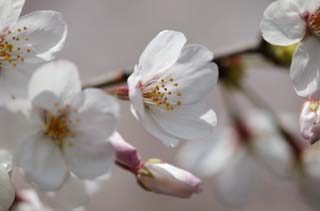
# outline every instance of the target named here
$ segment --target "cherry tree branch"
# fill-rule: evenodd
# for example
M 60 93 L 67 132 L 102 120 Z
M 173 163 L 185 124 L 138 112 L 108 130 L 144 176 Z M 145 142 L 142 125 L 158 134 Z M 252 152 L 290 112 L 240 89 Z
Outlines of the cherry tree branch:
M 133 71 L 133 68 L 124 68 L 126 69 L 121 69 L 107 72 L 105 75 L 102 75 L 90 81 L 84 82 L 82 86 L 84 88 L 98 88 L 105 89 L 125 83 Z M 260 52 L 260 43 L 256 44 L 258 43 L 250 44 L 246 43 L 241 45 L 235 46 L 229 49 L 224 49 L 220 51 L 222 53 L 218 53 L 212 61 L 213 62 L 218 62 L 222 60 L 240 55 L 257 54 L 261 53 Z

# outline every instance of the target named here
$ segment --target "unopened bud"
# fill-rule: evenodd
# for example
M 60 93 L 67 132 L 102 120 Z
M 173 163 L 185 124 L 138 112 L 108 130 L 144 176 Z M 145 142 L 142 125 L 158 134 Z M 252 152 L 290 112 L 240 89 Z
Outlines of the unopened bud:
M 202 181 L 191 173 L 184 170 L 163 162 L 160 160 L 154 159 L 150 159 L 144 164 L 142 168 L 139 169 L 137 176 L 138 181 L 145 189 L 156 193 L 168 195 L 183 198 L 189 198 L 192 194 L 197 193 L 201 191 L 200 184 L 201 186 Z
M 302 136 L 312 144 L 313 144 L 319 140 L 320 140 L 320 125 L 319 112 L 320 112 L 319 108 L 319 104 L 320 102 L 317 100 L 307 100 L 303 105 L 303 106 L 300 117 L 300 128 Z
M 137 151 L 135 147 L 134 147 L 128 143 L 121 137 L 119 133 L 115 132 L 110 139 L 111 143 L 113 146 L 115 150 L 116 154 L 116 161 L 120 163 L 122 165 L 131 169 L 136 169 L 140 166 L 141 162 L 140 156 Z

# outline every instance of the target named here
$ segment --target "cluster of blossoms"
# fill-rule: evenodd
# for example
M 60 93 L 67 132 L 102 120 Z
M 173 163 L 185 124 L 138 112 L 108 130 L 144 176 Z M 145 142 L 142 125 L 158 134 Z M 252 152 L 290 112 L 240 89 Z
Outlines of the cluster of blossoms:
M 140 185 L 150 191 L 185 198 L 200 191 L 201 180 L 188 172 L 156 159 L 151 159 L 145 162 L 141 160 L 135 148 L 123 140 L 116 130 L 119 108 L 116 99 L 101 90 L 93 88 L 82 89 L 77 67 L 71 62 L 62 60 L 44 63 L 54 59 L 56 53 L 62 49 L 67 35 L 67 27 L 60 13 L 52 11 L 38 11 L 19 18 L 20 13 L 24 4 L 24 0 L 5 0 L 0 2 L 1 19 L 0 30 L 0 97 L 1 101 L 0 114 L 1 133 L 7 135 L 10 143 L 2 143 L 0 147 L 8 150 L 0 158 L 2 164 L 0 170 L 0 210 L 71 210 L 82 207 L 85 196 L 77 196 L 81 202 L 77 199 L 61 202 L 63 195 L 76 192 L 89 195 L 90 191 L 86 184 L 88 180 L 99 181 L 110 174 L 114 162 L 135 174 Z M 183 33 L 172 31 L 163 31 L 156 36 L 143 52 L 138 63 L 129 79 L 125 99 L 130 100 L 133 115 L 141 122 L 148 132 L 168 146 L 174 146 L 181 140 L 193 140 L 210 136 L 217 120 L 215 112 L 204 102 L 204 98 L 217 82 L 218 76 L 217 64 L 212 63 L 213 55 L 208 49 L 200 45 L 186 45 L 186 39 Z M 17 173 L 22 175 L 29 187 L 14 192 Z M 58 199 L 65 207 L 57 207 L 53 202 Z M 38 195 L 30 187 L 43 192 Z
M 8 211 L 41 210 L 84 210 L 89 200 L 89 196 L 99 191 L 100 183 L 110 176 L 114 164 L 134 174 L 139 185 L 147 191 L 183 198 L 188 198 L 193 194 L 201 191 L 201 180 L 189 172 L 158 159 L 143 160 L 136 148 L 124 140 L 117 130 L 117 125 L 120 109 L 117 101 L 113 94 L 119 98 L 130 102 L 132 114 L 152 136 L 161 141 L 165 146 L 174 147 L 181 141 L 194 140 L 199 141 L 187 143 L 178 154 L 179 163 L 187 169 L 203 176 L 215 176 L 217 183 L 215 187 L 220 198 L 231 204 L 240 204 L 247 200 L 253 184 L 257 181 L 261 166 L 280 178 L 289 178 L 294 174 L 301 190 L 313 206 L 318 207 L 317 200 L 318 192 L 312 184 L 320 181 L 317 147 L 305 148 L 296 143 L 292 135 L 286 132 L 271 114 L 263 112 L 248 113 L 246 120 L 237 112 L 231 112 L 232 122 L 231 127 L 220 129 L 222 135 L 215 141 L 217 118 L 213 109 L 204 100 L 218 81 L 218 67 L 214 61 L 212 52 L 205 47 L 197 44 L 186 45 L 187 39 L 183 33 L 169 30 L 160 32 L 149 44 L 143 52 L 124 86 L 117 87 L 111 91 L 82 87 L 77 66 L 67 60 L 52 61 L 57 53 L 62 50 L 67 36 L 67 26 L 60 13 L 52 11 L 38 11 L 19 18 L 25 0 L 1 0 L 0 7 L 0 133 L 8 139 L 1 142 L 0 161 L 0 210 Z M 303 137 L 313 143 L 320 140 L 320 62 L 317 57 L 320 52 L 320 0 L 277 0 L 266 9 L 261 25 L 263 38 L 274 45 L 285 46 L 297 45 L 291 64 L 291 76 L 297 95 L 307 98 L 301 113 L 300 124 Z M 220 78 L 225 87 L 240 88 L 240 80 L 244 74 L 239 55 L 235 54 L 226 59 L 217 61 L 220 67 Z M 25 181 L 22 188 L 17 181 Z
M 320 69 L 320 62 L 318 58 L 320 51 L 320 44 L 319 40 L 320 32 L 320 0 L 310 0 L 306 1 L 300 0 L 278 0 L 271 4 L 266 10 L 261 25 L 262 35 L 265 40 L 274 45 L 288 46 L 297 43 L 299 43 L 294 53 L 290 69 L 291 78 L 296 92 L 299 96 L 307 98 L 307 101 L 303 107 L 300 119 L 301 130 L 303 137 L 312 143 L 314 143 L 319 140 L 320 128 L 318 113 L 318 106 L 320 94 L 320 81 L 319 77 Z

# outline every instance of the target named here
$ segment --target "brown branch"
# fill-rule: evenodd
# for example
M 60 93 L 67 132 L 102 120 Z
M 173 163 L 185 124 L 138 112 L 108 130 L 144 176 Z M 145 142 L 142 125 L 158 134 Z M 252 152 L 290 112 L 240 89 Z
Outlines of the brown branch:
M 105 89 L 113 86 L 120 85 L 126 82 L 128 78 L 131 74 L 133 72 L 133 68 L 127 68 L 109 72 L 107 74 L 100 76 L 97 78 L 91 81 L 85 82 L 83 83 L 82 88 L 90 88 L 88 87 Z M 232 50 L 225 49 L 221 51 L 223 53 L 218 53 L 217 56 L 211 61 L 217 63 L 222 60 L 239 55 L 256 54 L 260 52 L 260 44 L 254 43 L 256 44 L 249 44 L 247 43 L 245 44 L 237 47 L 233 46 Z

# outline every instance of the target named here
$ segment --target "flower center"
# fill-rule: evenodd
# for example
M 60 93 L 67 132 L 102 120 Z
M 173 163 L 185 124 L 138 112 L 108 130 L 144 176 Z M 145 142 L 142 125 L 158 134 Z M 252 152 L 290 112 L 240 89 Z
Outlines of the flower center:
M 310 29 L 312 33 L 316 35 L 320 35 L 320 10 L 317 10 L 317 11 L 309 16 L 308 20 L 308 24 Z
M 10 65 L 12 67 L 16 67 L 17 63 L 20 62 L 24 62 L 25 58 L 23 57 L 27 54 L 31 52 L 31 50 L 28 46 L 28 44 L 29 38 L 24 36 L 19 37 L 19 33 L 25 32 L 27 31 L 27 27 L 23 27 L 21 30 L 21 28 L 17 29 L 17 31 L 13 33 L 13 32 L 9 30 L 2 34 L 0 34 L 0 66 L 6 63 Z
M 69 118 L 69 114 L 68 109 L 69 111 L 70 106 L 66 106 L 66 110 L 57 109 L 59 114 L 55 115 L 54 116 L 51 112 L 45 111 L 44 114 L 44 121 L 43 134 L 47 136 L 53 141 L 60 147 L 62 147 L 63 143 L 66 138 L 74 137 L 76 135 L 75 134 L 70 127 L 72 123 L 71 119 Z M 72 142 L 68 142 L 69 146 L 72 146 Z M 81 120 L 76 120 L 79 121 Z
M 142 86 L 142 91 L 145 103 L 148 104 L 156 105 L 160 107 L 165 108 L 165 110 L 169 111 L 173 110 L 176 106 L 182 106 L 182 101 L 178 99 L 182 97 L 182 93 L 178 91 L 177 90 L 177 89 L 179 85 L 174 79 L 175 78 L 169 78 L 165 79 L 161 78 L 162 79 L 158 79 L 152 80 L 148 82 Z

